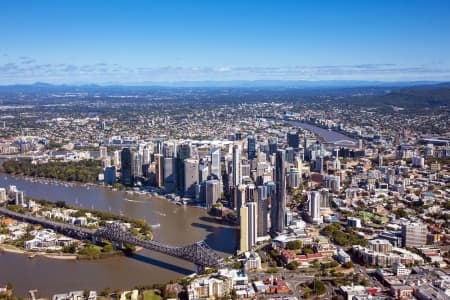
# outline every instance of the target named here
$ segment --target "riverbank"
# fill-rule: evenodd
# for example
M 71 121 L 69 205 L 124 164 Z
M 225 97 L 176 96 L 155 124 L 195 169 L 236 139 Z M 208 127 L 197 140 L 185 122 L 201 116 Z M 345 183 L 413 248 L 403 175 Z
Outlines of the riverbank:
M 11 245 L 4 244 L 0 244 L 0 253 L 3 252 L 23 255 L 27 256 L 31 259 L 38 256 L 47 258 L 51 259 L 66 260 L 93 260 L 104 259 L 109 258 L 115 256 L 124 256 L 125 254 L 121 251 L 116 251 L 112 253 L 103 253 L 99 256 L 90 256 L 75 254 L 56 253 L 52 253 L 37 251 L 30 251 L 23 249 L 18 248 Z M 144 249 L 141 247 L 136 247 L 133 253 L 138 253 Z
M 77 255 L 71 254 L 60 254 L 43 252 L 27 251 L 28 250 L 18 248 L 10 245 L 0 244 L 0 251 L 3 252 L 26 255 L 30 258 L 33 258 L 37 256 L 40 256 L 53 259 L 71 260 L 75 260 L 78 259 Z

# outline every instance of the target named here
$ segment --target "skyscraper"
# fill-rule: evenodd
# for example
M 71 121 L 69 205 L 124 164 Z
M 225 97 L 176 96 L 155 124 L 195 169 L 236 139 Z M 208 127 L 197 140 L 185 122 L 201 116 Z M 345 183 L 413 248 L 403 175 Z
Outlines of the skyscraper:
M 209 169 L 208 165 L 206 161 L 202 161 L 199 165 L 199 183 L 201 183 L 207 180 L 209 175 Z
M 184 196 L 187 197 L 194 198 L 196 194 L 195 193 L 195 186 L 199 183 L 199 179 L 198 174 L 199 176 L 198 168 L 199 170 L 199 164 L 198 160 L 192 159 L 185 159 L 184 162 Z
M 257 218 L 258 217 L 257 210 L 257 203 L 255 202 L 247 202 L 247 206 L 248 218 L 247 217 L 248 224 L 247 228 L 248 232 L 248 245 L 249 249 L 255 245 L 256 245 L 257 233 L 257 227 L 258 223 Z
M 247 141 L 247 147 L 248 159 L 251 160 L 256 158 L 256 140 L 254 136 L 248 136 Z
M 164 186 L 165 192 L 170 193 L 176 192 L 175 191 L 175 171 L 174 173 L 175 165 L 175 159 L 171 157 L 165 157 L 164 160 Z
M 132 175 L 135 182 L 137 178 L 142 176 L 143 175 L 142 166 L 142 157 L 139 153 L 135 152 L 133 152 L 132 155 L 133 159 L 132 160 Z
M 129 186 L 130 186 L 134 183 L 132 168 L 133 170 L 133 154 L 130 148 L 123 148 L 121 152 L 121 180 L 122 184 Z
M 216 147 L 211 150 L 211 175 L 215 176 L 218 179 L 222 178 L 221 177 L 221 169 L 220 152 L 220 148 Z
M 246 205 L 242 205 L 239 209 L 240 231 L 240 246 L 239 248 L 240 252 L 244 252 L 248 251 L 249 248 L 248 243 L 249 240 L 248 235 L 248 209 Z
M 220 197 L 220 188 L 219 181 L 214 179 L 215 180 L 210 180 L 206 181 L 206 207 L 208 211 L 217 203 L 217 201 Z
M 143 164 L 148 165 L 151 163 L 151 154 L 152 154 L 150 149 L 146 147 L 146 148 L 143 149 Z
M 309 196 L 310 196 L 309 207 L 309 212 L 311 220 L 314 223 L 320 223 L 320 217 L 321 197 L 321 193 L 318 191 L 312 191 Z
M 185 191 L 185 181 L 184 174 L 185 176 L 184 164 L 184 160 L 191 157 L 191 148 L 189 144 L 188 143 L 184 143 L 179 145 L 178 145 L 177 149 L 176 166 L 175 170 L 176 172 L 176 180 L 177 192 L 181 194 L 183 197 L 183 195 Z
M 286 160 L 287 162 L 292 164 L 294 163 L 295 153 L 294 148 L 290 147 L 288 147 L 288 149 L 287 147 L 285 151 L 286 153 Z
M 173 142 L 164 142 L 162 151 L 165 158 L 166 157 L 171 157 L 171 158 L 175 156 L 174 154 L 175 152 L 175 146 Z
M 299 187 L 301 182 L 301 179 L 299 170 L 296 168 L 291 168 L 288 175 L 288 183 L 289 187 L 295 189 Z
M 23 206 L 25 203 L 24 192 L 22 191 L 15 191 L 15 205 L 18 205 Z
M 116 183 L 116 168 L 115 166 L 111 166 L 109 167 L 105 167 L 104 170 L 104 181 L 106 184 L 113 185 Z
M 298 133 L 294 131 L 290 131 L 292 132 L 288 132 L 287 137 L 288 146 L 293 148 L 298 150 L 300 142 Z
M 164 185 L 164 158 L 162 154 L 156 154 L 154 155 L 155 163 L 156 183 L 159 188 L 162 188 Z
M 272 202 L 271 223 L 271 232 L 283 233 L 285 226 L 285 221 L 286 199 L 286 187 L 285 164 L 285 151 L 280 149 L 281 150 L 277 150 L 275 164 L 275 186 L 276 184 L 275 198 Z
M 257 228 L 257 235 L 258 237 L 266 235 L 268 230 L 267 214 L 268 210 L 267 186 L 262 186 L 262 185 L 257 187 L 258 200 L 257 201 L 257 211 L 258 215 L 257 220 L 258 223 Z
M 107 149 L 108 148 L 104 146 L 100 146 L 99 149 L 99 157 L 100 159 L 104 159 L 108 157 Z
M 241 150 L 239 146 L 234 144 L 233 148 L 232 165 L 232 182 L 233 186 L 238 186 L 241 182 L 241 177 L 242 179 L 241 172 Z
M 275 138 L 270 138 L 272 139 L 269 139 L 268 143 L 269 151 L 269 155 L 275 154 L 277 151 L 278 150 L 277 141 Z

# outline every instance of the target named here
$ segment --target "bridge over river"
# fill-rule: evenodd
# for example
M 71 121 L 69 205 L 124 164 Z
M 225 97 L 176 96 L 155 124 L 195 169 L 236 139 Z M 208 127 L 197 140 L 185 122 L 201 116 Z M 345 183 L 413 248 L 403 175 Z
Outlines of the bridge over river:
M 95 230 L 69 224 L 54 221 L 43 218 L 21 213 L 15 212 L 0 206 L 0 213 L 14 219 L 34 224 L 39 224 L 43 226 L 54 230 L 65 235 L 82 240 L 91 239 L 98 241 L 102 239 L 107 239 L 116 243 L 126 243 L 142 247 L 149 250 L 156 251 L 171 256 L 177 257 L 194 263 L 199 269 L 203 269 L 207 267 L 219 267 L 223 265 L 223 260 L 214 250 L 209 247 L 205 241 L 200 241 L 190 245 L 184 246 L 174 246 L 165 244 L 157 241 L 144 239 L 138 237 L 125 228 L 119 223 L 109 223 L 103 228 Z

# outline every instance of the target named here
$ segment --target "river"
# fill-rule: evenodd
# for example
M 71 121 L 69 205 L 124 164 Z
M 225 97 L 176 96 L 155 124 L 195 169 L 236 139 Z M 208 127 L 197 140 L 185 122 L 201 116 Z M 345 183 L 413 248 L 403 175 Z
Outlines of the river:
M 7 253 L 0 254 L 0 284 L 12 283 L 16 296 L 27 296 L 30 289 L 39 289 L 38 296 L 50 296 L 55 293 L 65 292 L 71 290 L 93 289 L 99 291 L 107 287 L 113 289 L 130 289 L 137 285 L 161 283 L 192 273 L 195 269 L 194 265 L 185 261 L 146 250 L 143 250 L 131 257 L 113 257 L 100 260 L 88 261 L 68 261 L 38 257 L 31 259 L 24 255 Z M 144 219 L 150 224 L 160 224 L 160 227 L 154 229 L 155 240 L 175 245 L 186 245 L 204 239 L 215 250 L 223 255 L 232 254 L 237 246 L 238 230 L 233 227 L 215 223 L 207 214 L 204 209 L 186 206 L 177 206 L 164 199 L 143 195 L 130 194 L 97 186 L 88 187 L 77 184 L 68 186 L 63 183 L 45 183 L 33 181 L 27 178 L 15 177 L 0 173 L 0 187 L 17 186 L 18 190 L 23 190 L 26 196 L 54 201 L 61 200 L 72 205 L 101 210 L 136 218 Z
M 358 145 L 356 140 L 341 133 L 332 130 L 328 130 L 314 125 L 298 121 L 280 120 L 280 121 L 312 132 L 318 135 L 323 138 L 326 143 L 334 144 L 338 146 L 357 147 Z

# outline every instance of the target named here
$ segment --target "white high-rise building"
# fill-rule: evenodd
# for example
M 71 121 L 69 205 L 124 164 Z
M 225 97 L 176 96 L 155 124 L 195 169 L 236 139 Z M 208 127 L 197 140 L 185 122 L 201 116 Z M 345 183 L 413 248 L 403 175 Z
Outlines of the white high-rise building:
M 148 148 L 144 148 L 143 151 L 143 164 L 150 164 L 151 162 L 151 154 L 152 154 L 150 149 Z
M 309 202 L 309 211 L 310 217 L 312 222 L 316 224 L 321 223 L 320 211 L 321 203 L 321 193 L 318 191 L 312 191 L 309 196 L 310 197 Z
M 257 236 L 257 229 L 258 225 L 257 218 L 257 203 L 255 202 L 247 202 L 247 206 L 248 210 L 247 209 L 248 215 L 248 219 L 247 217 L 248 223 L 248 227 L 247 225 L 248 231 L 248 248 L 251 249 L 255 244 L 256 246 Z
M 240 230 L 240 244 L 239 248 L 240 252 L 245 252 L 249 250 L 248 243 L 249 240 L 248 235 L 248 207 L 244 205 L 243 205 L 239 208 Z
M 114 165 L 118 168 L 120 168 L 121 164 L 121 151 L 117 150 L 115 151 L 114 152 Z
M 107 149 L 108 148 L 104 146 L 100 146 L 99 149 L 99 155 L 100 159 L 104 159 L 108 157 Z
M 6 190 L 5 188 L 0 188 L 0 203 L 7 201 L 7 197 Z
M 239 146 L 240 145 L 234 145 L 233 148 L 232 167 L 232 182 L 233 186 L 238 186 L 241 182 L 242 175 L 241 174 L 241 150 Z
M 25 203 L 24 195 L 23 191 L 16 191 L 15 194 L 15 205 L 18 205 L 23 206 Z
M 221 169 L 220 152 L 220 148 L 213 148 L 211 151 L 211 175 L 213 175 L 217 177 L 219 180 L 221 177 Z

